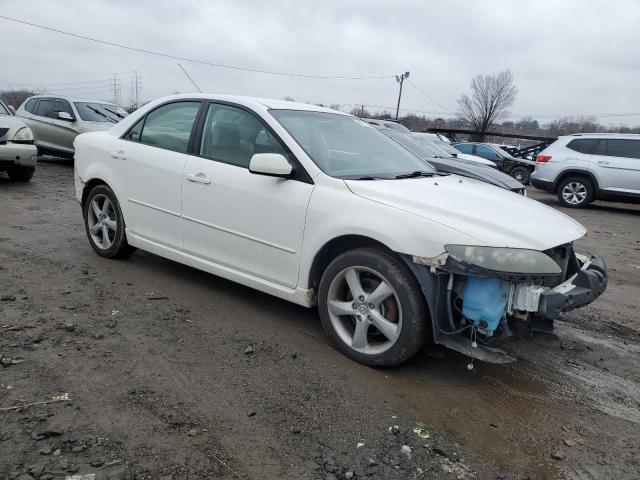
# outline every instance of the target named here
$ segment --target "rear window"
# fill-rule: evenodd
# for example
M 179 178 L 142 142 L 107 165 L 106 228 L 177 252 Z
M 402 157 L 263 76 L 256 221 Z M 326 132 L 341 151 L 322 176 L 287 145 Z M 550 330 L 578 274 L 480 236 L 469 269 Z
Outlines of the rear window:
M 595 149 L 598 139 L 574 139 L 569 142 L 566 147 L 577 152 L 587 154 L 591 154 Z

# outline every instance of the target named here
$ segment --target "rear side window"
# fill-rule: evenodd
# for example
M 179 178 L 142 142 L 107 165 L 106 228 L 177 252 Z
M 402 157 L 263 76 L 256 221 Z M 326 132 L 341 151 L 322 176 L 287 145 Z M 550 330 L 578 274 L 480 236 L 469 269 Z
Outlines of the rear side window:
M 566 147 L 577 152 L 585 154 L 591 154 L 595 149 L 598 139 L 574 139 L 569 142 Z
M 34 110 L 36 105 L 37 99 L 30 99 L 26 104 L 25 106 L 25 110 L 30 113 L 35 113 Z
M 45 117 L 49 116 L 53 112 L 54 106 L 54 99 L 40 99 L 37 108 L 36 115 Z
M 144 144 L 178 152 L 183 153 L 187 152 L 189 140 L 195 119 L 200 106 L 200 102 L 175 102 L 157 108 L 147 115 L 139 138 L 139 142 Z

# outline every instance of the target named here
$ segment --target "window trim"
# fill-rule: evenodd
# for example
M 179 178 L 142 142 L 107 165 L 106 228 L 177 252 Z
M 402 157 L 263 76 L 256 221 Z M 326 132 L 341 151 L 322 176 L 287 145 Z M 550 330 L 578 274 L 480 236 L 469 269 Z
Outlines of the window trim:
M 200 145 L 201 138 L 208 109 L 209 104 L 219 104 L 234 107 L 242 110 L 255 117 L 284 148 L 289 156 L 289 160 L 292 164 L 293 170 L 292 174 L 289 179 L 313 185 L 314 183 L 312 178 L 302 164 L 289 147 L 277 133 L 261 116 L 251 109 L 243 105 L 238 104 L 234 102 L 204 98 L 182 98 L 180 99 L 173 99 L 156 106 L 152 109 L 144 113 L 144 115 L 132 124 L 119 138 L 121 140 L 147 146 L 151 148 L 163 148 L 148 145 L 125 138 L 141 119 L 143 120 L 142 131 L 144 128 L 148 115 L 154 111 L 162 107 L 173 103 L 192 102 L 200 102 L 201 104 L 193 125 L 186 152 L 182 153 L 188 155 L 243 169 L 249 171 L 249 167 L 243 167 L 222 162 L 199 155 L 199 147 L 196 151 L 196 145 Z
M 292 174 L 289 179 L 294 180 L 313 185 L 314 183 L 311 177 L 283 139 L 275 131 L 261 116 L 251 109 L 243 105 L 227 101 L 207 99 L 205 108 L 203 109 L 202 116 L 198 125 L 197 135 L 194 140 L 192 155 L 208 160 L 235 167 L 244 169 L 249 171 L 249 166 L 245 167 L 224 162 L 200 155 L 198 147 L 201 143 L 204 125 L 210 104 L 230 106 L 242 110 L 255 118 L 259 123 L 263 125 L 272 136 L 277 140 L 287 153 L 293 169 Z
M 119 138 L 121 140 L 146 146 L 148 147 L 161 149 L 174 152 L 180 154 L 190 155 L 193 147 L 193 143 L 195 132 L 199 123 L 203 108 L 204 103 L 203 99 L 175 99 L 159 105 L 148 111 L 140 118 L 135 121 Z M 146 144 L 139 141 L 136 141 L 125 138 L 141 120 L 142 122 L 142 127 L 140 133 L 141 138 L 148 117 L 151 113 L 167 105 L 178 103 L 193 103 L 196 102 L 200 104 L 192 125 L 186 152 L 179 152 L 161 147 Z

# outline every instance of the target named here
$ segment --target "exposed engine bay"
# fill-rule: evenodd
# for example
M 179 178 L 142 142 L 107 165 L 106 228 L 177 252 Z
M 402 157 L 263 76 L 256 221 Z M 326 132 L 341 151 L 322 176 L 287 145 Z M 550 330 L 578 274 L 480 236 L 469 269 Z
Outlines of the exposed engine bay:
M 500 348 L 505 342 L 531 336 L 535 332 L 552 333 L 553 321 L 562 313 L 591 303 L 605 290 L 607 283 L 607 270 L 603 258 L 591 258 L 575 253 L 571 244 L 565 244 L 543 252 L 468 246 L 447 246 L 448 252 L 434 258 L 412 258 L 412 268 L 418 277 L 431 310 L 434 341 L 475 358 L 494 363 L 508 363 L 516 360 Z

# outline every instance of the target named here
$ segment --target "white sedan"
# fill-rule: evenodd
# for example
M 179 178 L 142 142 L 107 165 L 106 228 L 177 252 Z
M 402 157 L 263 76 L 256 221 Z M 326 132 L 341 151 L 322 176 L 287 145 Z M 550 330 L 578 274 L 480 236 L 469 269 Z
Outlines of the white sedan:
M 585 229 L 571 218 L 533 200 L 472 179 L 436 173 L 429 165 L 357 117 L 320 107 L 283 101 L 231 96 L 196 94 L 171 96 L 151 102 L 105 132 L 84 133 L 74 140 L 76 197 L 82 204 L 87 236 L 95 252 L 106 257 L 123 257 L 137 247 L 308 307 L 318 306 L 324 327 L 339 351 L 371 367 L 395 365 L 411 357 L 429 340 L 483 360 L 504 363 L 514 359 L 496 347 L 500 339 L 547 325 L 564 311 L 590 303 L 606 288 L 607 276 L 604 260 L 575 254 L 571 243 L 585 234 Z

